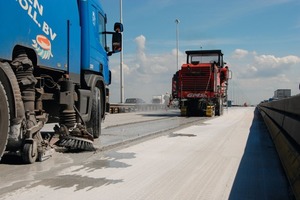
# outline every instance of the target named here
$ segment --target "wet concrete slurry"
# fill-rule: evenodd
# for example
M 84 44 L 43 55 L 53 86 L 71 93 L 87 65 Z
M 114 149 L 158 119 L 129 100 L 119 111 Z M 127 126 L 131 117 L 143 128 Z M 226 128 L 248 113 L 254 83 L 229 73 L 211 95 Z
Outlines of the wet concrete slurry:
M 93 178 L 81 175 L 70 175 L 64 174 L 64 170 L 78 164 L 88 172 L 109 168 L 125 168 L 129 166 L 119 160 L 134 158 L 134 153 L 125 154 L 112 150 L 114 148 L 120 148 L 125 145 L 144 139 L 148 136 L 162 134 L 166 131 L 187 124 L 200 120 L 196 118 L 183 118 L 179 117 L 179 111 L 170 111 L 138 113 L 131 113 L 111 115 L 107 116 L 105 121 L 102 125 L 102 133 L 99 139 L 96 139 L 94 143 L 97 148 L 96 152 L 70 152 L 57 148 L 55 153 L 47 160 L 43 162 L 39 162 L 29 165 L 24 165 L 19 155 L 15 155 L 11 154 L 4 156 L 0 164 L 1 177 L 0 186 L 0 194 L 12 192 L 20 188 L 30 189 L 39 186 L 49 187 L 54 189 L 74 187 L 75 182 L 76 184 L 75 190 L 85 189 L 92 185 L 96 187 L 106 184 L 113 184 L 123 181 L 118 179 L 114 180 L 103 178 Z M 53 131 L 54 124 L 48 124 L 42 131 Z M 80 168 L 75 168 L 72 172 L 80 171 Z M 91 163 L 89 159 L 95 159 Z M 111 151 L 104 151 L 109 149 Z
M 161 133 L 170 130 L 181 127 L 188 124 L 196 122 L 200 123 L 206 120 L 208 118 L 190 117 L 179 117 L 180 114 L 178 110 L 169 110 L 168 112 L 158 113 L 140 113 L 132 114 L 131 119 L 131 123 L 125 123 L 126 120 L 122 120 L 122 116 L 115 116 L 120 118 L 116 119 L 116 123 L 110 122 L 108 121 L 113 119 L 108 119 L 107 125 L 104 123 L 100 139 L 95 142 L 96 147 L 103 149 L 107 149 L 113 146 L 116 146 L 120 144 L 126 144 L 129 142 L 149 136 Z M 109 117 L 115 117 L 114 116 Z

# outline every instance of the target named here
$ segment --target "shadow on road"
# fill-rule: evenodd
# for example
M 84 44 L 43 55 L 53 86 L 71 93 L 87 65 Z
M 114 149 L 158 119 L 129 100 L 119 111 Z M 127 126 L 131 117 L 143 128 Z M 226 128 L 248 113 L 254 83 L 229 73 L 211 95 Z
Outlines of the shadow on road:
M 0 164 L 15 165 L 25 165 L 20 155 L 14 154 L 4 154 L 0 162 Z
M 257 109 L 254 112 L 254 118 L 250 130 L 244 154 L 241 160 L 229 197 L 230 200 L 251 199 L 259 200 L 260 199 L 289 199 L 289 194 L 288 190 L 289 188 L 288 183 L 274 145 L 262 118 Z

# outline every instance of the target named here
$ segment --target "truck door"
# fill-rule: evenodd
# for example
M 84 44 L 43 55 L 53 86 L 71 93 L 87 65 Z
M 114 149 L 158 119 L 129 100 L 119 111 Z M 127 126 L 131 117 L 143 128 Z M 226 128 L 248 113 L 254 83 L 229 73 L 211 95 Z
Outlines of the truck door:
M 90 70 L 97 72 L 99 72 L 99 74 L 103 76 L 106 85 L 107 84 L 108 85 L 110 80 L 109 79 L 109 74 L 108 63 L 107 52 L 105 51 L 106 41 L 106 36 L 104 33 L 106 30 L 106 17 L 102 10 L 98 7 L 92 4 L 92 8 L 91 17 L 92 18 L 90 44 L 91 44 L 90 59 Z

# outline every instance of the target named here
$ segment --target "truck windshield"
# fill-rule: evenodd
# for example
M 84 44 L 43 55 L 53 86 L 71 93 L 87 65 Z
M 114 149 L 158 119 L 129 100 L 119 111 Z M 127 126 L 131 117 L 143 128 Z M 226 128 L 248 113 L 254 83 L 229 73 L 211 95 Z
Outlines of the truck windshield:
M 218 64 L 219 60 L 219 55 L 217 54 L 197 54 L 195 55 L 190 55 L 190 62 L 195 64 L 202 63 L 210 63 L 217 62 Z

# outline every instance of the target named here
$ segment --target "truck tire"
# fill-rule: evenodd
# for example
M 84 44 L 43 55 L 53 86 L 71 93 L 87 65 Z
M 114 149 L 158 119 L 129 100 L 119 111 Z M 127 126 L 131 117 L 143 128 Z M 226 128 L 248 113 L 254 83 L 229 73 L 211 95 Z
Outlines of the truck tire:
M 217 100 L 216 107 L 216 116 L 221 116 L 223 113 L 223 102 L 222 98 L 220 98 Z
M 220 109 L 219 116 L 223 115 L 223 111 L 224 109 L 222 101 L 221 101 L 220 105 Z
M 93 136 L 95 138 L 99 138 L 99 137 L 101 134 L 101 124 L 102 120 L 101 116 L 102 110 L 102 92 L 100 88 L 96 87 L 94 87 L 92 98 L 92 106 L 91 117 L 89 122 L 87 122 L 87 126 L 88 130 Z
M 1 132 L 0 136 L 1 143 L 1 147 L 6 142 L 6 151 L 16 151 L 22 149 L 22 138 L 21 133 L 13 131 L 12 133 L 11 128 L 13 126 L 19 124 L 24 120 L 25 116 L 24 106 L 18 82 L 16 77 L 9 63 L 6 62 L 2 63 L 0 61 L 0 81 L 6 94 L 0 97 L 1 101 L 0 108 L 2 116 L 4 116 L 5 110 L 7 109 L 9 114 L 8 118 L 9 124 L 5 123 L 5 118 L 0 117 L 0 123 L 2 123 L 4 127 L 0 129 L 0 131 L 5 130 L 8 125 L 7 132 L 6 136 L 1 135 L 5 132 Z M 6 98 L 7 106 L 3 106 Z M 3 147 L 0 148 L 0 157 L 2 153 L 3 154 L 1 150 Z M 6 141 L 2 139 L 7 137 Z M 4 111 L 1 110 L 4 109 Z
M 220 116 L 220 105 L 218 102 L 215 106 L 215 114 L 216 116 Z
M 34 163 L 37 159 L 38 154 L 37 149 L 37 145 L 35 141 L 32 141 L 32 143 L 25 143 L 22 150 L 22 154 L 21 154 L 23 162 L 26 164 L 30 164 Z
M 9 130 L 10 124 L 10 116 L 9 105 L 10 107 L 8 100 L 5 89 L 1 82 L 0 80 L 0 83 L 0 123 L 0 160 L 6 148 L 7 143 L 8 139 Z

